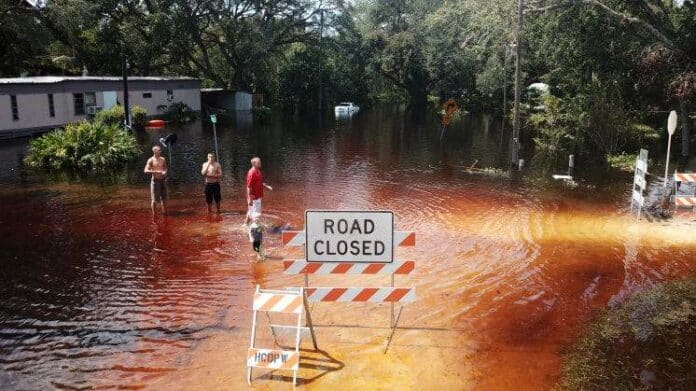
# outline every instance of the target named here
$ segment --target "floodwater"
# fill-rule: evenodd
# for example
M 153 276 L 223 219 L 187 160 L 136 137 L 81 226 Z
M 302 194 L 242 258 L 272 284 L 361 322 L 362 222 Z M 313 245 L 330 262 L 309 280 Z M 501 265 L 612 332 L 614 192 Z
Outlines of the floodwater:
M 342 120 L 279 119 L 269 126 L 252 126 L 248 117 L 218 128 L 223 174 L 223 214 L 206 216 L 199 170 L 207 152 L 213 148 L 212 129 L 198 122 L 183 129 L 142 132 L 138 137 L 144 149 L 173 130 L 180 138 L 174 149 L 168 218 L 153 225 L 150 215 L 148 179 L 141 173 L 147 154 L 130 168 L 114 174 L 88 177 L 31 171 L 20 164 L 26 150 L 26 140 L 0 144 L 0 389 L 146 389 L 225 390 L 246 388 L 245 357 L 251 330 L 251 298 L 256 284 L 269 288 L 301 285 L 302 277 L 283 275 L 281 259 L 301 257 L 301 249 L 283 248 L 278 233 L 266 235 L 268 260 L 257 263 L 243 228 L 244 176 L 251 155 L 262 156 L 266 179 L 275 189 L 264 198 L 266 224 L 302 228 L 304 209 L 393 209 L 398 229 L 417 231 L 417 246 L 397 249 L 398 258 L 417 262 L 413 274 L 396 277 L 396 286 L 416 286 L 418 300 L 404 306 L 386 354 L 390 312 L 389 305 L 318 303 L 312 309 L 320 352 L 312 352 L 305 338 L 299 381 L 308 389 L 437 389 L 536 390 L 552 388 L 558 378 L 562 355 L 598 310 L 620 302 L 625 295 L 663 281 L 682 278 L 696 272 L 696 237 L 690 224 L 637 222 L 628 212 L 631 175 L 579 172 L 579 187 L 570 187 L 548 181 L 533 171 L 523 175 L 467 173 L 468 166 L 506 168 L 507 148 L 497 123 L 487 118 L 466 118 L 439 141 L 440 129 L 434 117 L 417 122 L 393 110 L 373 110 Z M 309 277 L 312 286 L 388 286 L 389 277 Z M 289 389 L 290 373 L 254 370 L 254 385 L 267 389 Z M 274 347 L 265 316 L 260 317 L 258 347 Z

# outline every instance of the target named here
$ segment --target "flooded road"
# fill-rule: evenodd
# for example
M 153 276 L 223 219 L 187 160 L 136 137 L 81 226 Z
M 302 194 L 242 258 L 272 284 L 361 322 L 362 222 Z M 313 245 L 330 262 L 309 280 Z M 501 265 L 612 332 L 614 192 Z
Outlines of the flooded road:
M 243 177 L 253 154 L 262 156 L 266 179 L 275 189 L 264 198 L 265 222 L 302 229 L 305 209 L 393 209 L 398 229 L 417 231 L 417 246 L 397 250 L 398 257 L 417 262 L 412 275 L 396 277 L 396 285 L 416 287 L 418 300 L 405 306 L 387 354 L 383 353 L 389 331 L 389 306 L 368 304 L 316 304 L 312 310 L 321 352 L 308 352 L 301 365 L 300 383 L 311 389 L 436 389 L 539 390 L 553 387 L 561 364 L 560 355 L 599 309 L 620 301 L 626 294 L 660 282 L 689 276 L 696 271 L 696 236 L 683 226 L 637 221 L 627 213 L 631 178 L 621 174 L 587 174 L 576 189 L 527 176 L 469 174 L 465 169 L 478 159 L 477 167 L 505 168 L 508 155 L 497 124 L 484 118 L 467 119 L 448 132 L 442 145 L 436 120 L 410 121 L 396 111 L 364 111 L 350 120 L 279 120 L 270 125 L 253 127 L 245 119 L 218 129 L 223 177 L 223 214 L 209 218 L 206 214 L 199 168 L 213 145 L 211 129 L 198 123 L 176 131 L 180 139 L 173 151 L 170 215 L 162 222 L 151 224 L 148 179 L 141 172 L 147 155 L 127 170 L 113 175 L 89 178 L 32 172 L 20 166 L 26 141 L 0 144 L 0 296 L 0 389 L 244 389 L 245 359 L 251 328 L 251 297 L 256 283 L 268 288 L 300 285 L 302 277 L 283 275 L 281 259 L 301 256 L 301 249 L 283 248 L 278 234 L 266 235 L 268 261 L 256 262 L 242 224 L 245 207 Z M 388 277 L 310 277 L 314 286 L 387 286 Z M 256 371 L 254 384 L 264 389 L 288 389 L 287 373 Z M 170 130 L 138 134 L 144 150 Z M 273 339 L 267 331 L 259 336 L 260 346 L 273 347 Z

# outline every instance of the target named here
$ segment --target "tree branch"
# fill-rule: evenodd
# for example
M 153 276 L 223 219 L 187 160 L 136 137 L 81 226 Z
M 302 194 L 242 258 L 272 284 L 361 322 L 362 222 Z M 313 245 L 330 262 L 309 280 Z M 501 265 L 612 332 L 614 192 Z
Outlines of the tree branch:
M 674 43 L 671 39 L 651 24 L 639 18 L 629 14 L 614 10 L 599 0 L 565 0 L 561 2 L 544 7 L 532 8 L 528 8 L 526 12 L 537 13 L 542 13 L 561 8 L 563 8 L 581 4 L 593 6 L 601 10 L 607 15 L 617 20 L 638 26 L 649 32 L 654 37 L 661 42 L 668 48 L 674 51 L 681 51 Z

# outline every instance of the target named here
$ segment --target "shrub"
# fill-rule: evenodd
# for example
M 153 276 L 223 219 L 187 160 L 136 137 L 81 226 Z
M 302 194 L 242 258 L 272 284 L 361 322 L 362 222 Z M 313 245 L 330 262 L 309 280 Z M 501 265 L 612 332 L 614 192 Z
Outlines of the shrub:
M 576 119 L 578 115 L 576 111 L 564 104 L 564 102 L 555 96 L 549 94 L 543 97 L 544 110 L 531 114 L 528 121 L 536 131 L 536 137 L 534 137 L 535 149 L 534 162 L 544 167 L 552 167 L 557 165 L 566 159 L 567 155 L 573 152 L 576 145 L 582 142 Z
M 608 310 L 594 322 L 568 355 L 562 371 L 562 378 L 559 385 L 562 390 L 632 390 L 645 389 L 668 390 L 696 390 L 696 361 L 693 354 L 693 348 L 696 344 L 696 279 L 692 279 L 664 284 L 630 297 L 623 305 Z
M 198 118 L 198 113 L 190 108 L 189 106 L 182 102 L 176 102 L 164 108 L 164 115 L 165 119 L 169 122 L 176 123 L 186 123 L 194 121 Z
M 254 121 L 256 121 L 260 123 L 269 123 L 272 115 L 272 111 L 269 107 L 263 106 L 259 106 L 261 107 L 256 107 L 252 108 L 252 113 Z
M 119 104 L 108 109 L 102 110 L 97 113 L 95 117 L 95 122 L 102 122 L 111 125 L 120 125 L 124 123 L 124 107 Z M 139 106 L 131 106 L 131 125 L 138 127 L 144 127 L 147 121 L 147 110 Z
M 130 133 L 124 130 L 120 126 L 99 121 L 90 123 L 85 121 L 80 123 L 67 125 L 64 130 L 57 129 L 33 140 L 30 145 L 30 151 L 25 161 L 29 166 L 59 169 L 68 168 L 88 169 L 93 170 L 119 167 L 140 154 L 135 137 Z

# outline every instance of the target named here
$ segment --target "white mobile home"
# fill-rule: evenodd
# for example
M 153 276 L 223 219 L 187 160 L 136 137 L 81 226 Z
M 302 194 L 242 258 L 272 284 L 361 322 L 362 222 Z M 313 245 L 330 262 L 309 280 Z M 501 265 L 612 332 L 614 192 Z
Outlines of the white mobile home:
M 101 109 L 106 109 L 118 104 L 123 104 L 123 82 L 121 77 L 98 77 L 88 76 L 78 77 L 42 76 L 38 77 L 10 78 L 0 79 L 0 138 L 36 133 L 79 121 Z M 130 106 L 137 105 L 145 108 L 150 117 L 161 113 L 160 108 L 176 102 L 183 102 L 193 110 L 201 111 L 200 81 L 196 79 L 163 77 L 129 77 L 128 82 Z

